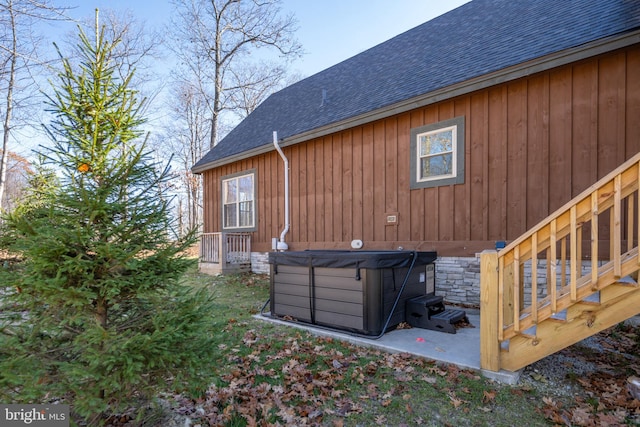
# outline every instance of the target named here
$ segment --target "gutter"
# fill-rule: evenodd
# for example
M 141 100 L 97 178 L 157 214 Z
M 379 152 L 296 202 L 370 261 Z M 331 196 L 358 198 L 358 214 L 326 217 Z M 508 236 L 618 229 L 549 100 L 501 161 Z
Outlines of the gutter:
M 597 40 L 569 49 L 551 54 L 471 79 L 375 110 L 301 133 L 285 139 L 279 147 L 286 147 L 331 134 L 439 102 L 514 80 L 608 52 L 627 47 L 640 42 L 640 29 L 630 32 Z M 270 143 L 259 147 L 217 160 L 192 168 L 192 173 L 201 173 L 207 170 L 266 153 L 274 150 Z

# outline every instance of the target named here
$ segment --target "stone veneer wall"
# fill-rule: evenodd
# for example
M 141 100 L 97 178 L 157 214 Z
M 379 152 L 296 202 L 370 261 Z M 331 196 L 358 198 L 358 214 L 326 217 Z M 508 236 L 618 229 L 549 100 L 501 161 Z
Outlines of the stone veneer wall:
M 479 306 L 480 302 L 480 255 L 476 257 L 461 258 L 457 257 L 441 257 L 436 260 L 436 294 L 443 296 L 446 302 Z M 547 260 L 539 260 L 536 267 L 537 271 L 537 290 L 538 300 L 547 296 Z M 531 260 L 524 264 L 524 273 L 523 278 L 524 284 L 523 295 L 525 307 L 531 304 L 531 293 L 532 271 Z M 556 272 L 556 287 L 561 288 L 562 269 L 564 268 L 568 282 L 570 274 L 570 264 L 568 260 L 563 267 L 561 262 L 557 261 L 555 266 Z M 591 261 L 586 260 L 581 263 L 580 276 L 588 275 L 591 270 Z M 601 261 L 597 264 L 601 265 L 605 262 Z
M 268 262 L 268 252 L 251 252 L 251 269 L 252 273 L 261 274 L 270 274 L 270 266 Z
M 480 302 L 480 258 L 479 257 L 439 257 L 436 261 L 436 278 L 435 282 L 436 294 L 444 297 L 445 302 L 457 304 L 461 304 L 479 306 Z

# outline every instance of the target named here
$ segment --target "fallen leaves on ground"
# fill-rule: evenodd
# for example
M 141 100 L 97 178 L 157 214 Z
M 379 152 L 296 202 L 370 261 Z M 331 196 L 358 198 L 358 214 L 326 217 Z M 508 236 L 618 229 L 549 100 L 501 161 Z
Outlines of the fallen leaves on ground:
M 578 391 L 576 395 L 572 396 L 571 403 L 561 403 L 557 400 L 547 396 L 542 399 L 544 404 L 541 410 L 546 418 L 557 425 L 593 427 L 635 425 L 640 424 L 640 400 L 636 399 L 628 388 L 628 378 L 640 374 L 640 337 L 637 325 L 621 324 L 592 337 L 592 343 L 589 349 L 580 344 L 575 345 L 561 351 L 561 353 L 577 363 L 591 364 L 594 368 L 589 372 L 581 375 L 574 379 Z M 572 381 L 571 370 L 567 369 L 566 381 Z
M 249 324 L 230 319 L 224 329 L 238 334 L 236 344 L 232 340 L 219 346 L 224 355 L 220 362 L 220 379 L 200 399 L 194 400 L 179 396 L 173 398 L 178 412 L 190 418 L 193 425 L 211 426 L 229 425 L 266 426 L 276 425 L 343 426 L 353 424 L 348 418 L 380 408 L 380 413 L 371 413 L 370 424 L 389 425 L 395 410 L 409 416 L 415 425 L 424 424 L 426 414 L 416 403 L 413 387 L 434 387 L 444 398 L 441 404 L 448 406 L 462 417 L 474 411 L 481 413 L 499 413 L 502 404 L 498 398 L 500 386 L 473 390 L 473 384 L 482 378 L 478 373 L 451 365 L 444 365 L 402 353 L 392 354 L 376 350 L 336 345 L 331 338 L 316 337 L 300 334 L 265 335 L 259 327 L 249 330 Z M 601 333 L 592 338 L 596 351 L 576 345 L 561 351 L 564 361 L 556 370 L 565 376 L 556 382 L 543 371 L 530 377 L 551 389 L 573 384 L 570 392 L 545 395 L 531 393 L 531 389 L 517 386 L 510 389 L 513 395 L 523 399 L 537 399 L 540 413 L 551 423 L 558 426 L 612 426 L 633 425 L 640 420 L 640 400 L 634 398 L 628 390 L 628 378 L 640 376 L 640 338 L 636 328 L 623 325 Z M 567 360 L 593 366 L 592 372 L 576 375 Z
M 435 384 L 437 376 L 457 377 L 463 375 L 479 378 L 472 373 L 450 366 L 438 366 L 433 362 L 402 353 L 394 354 L 354 347 L 354 351 L 344 354 L 333 346 L 331 338 L 315 338 L 307 341 L 303 336 L 278 337 L 285 342 L 276 349 L 270 343 L 276 341 L 260 335 L 254 328 L 246 331 L 241 339 L 245 354 L 229 345 L 225 364 L 231 367 L 222 376 L 217 385 L 211 387 L 202 398 L 194 401 L 181 396 L 174 397 L 182 413 L 201 425 L 225 425 L 241 423 L 250 426 L 273 425 L 343 425 L 339 420 L 363 412 L 366 405 L 374 404 L 385 408 L 398 398 L 402 401 L 402 409 L 407 414 L 413 414 L 412 397 L 403 384 L 422 378 L 427 388 Z M 392 385 L 383 391 L 380 382 L 372 382 L 373 376 L 384 375 Z M 451 403 L 456 407 L 467 403 L 450 392 Z M 350 384 L 361 387 L 364 393 L 356 397 L 351 393 Z M 377 424 L 384 424 L 387 420 L 383 414 L 376 417 Z M 371 361 L 362 364 L 359 357 L 373 357 Z

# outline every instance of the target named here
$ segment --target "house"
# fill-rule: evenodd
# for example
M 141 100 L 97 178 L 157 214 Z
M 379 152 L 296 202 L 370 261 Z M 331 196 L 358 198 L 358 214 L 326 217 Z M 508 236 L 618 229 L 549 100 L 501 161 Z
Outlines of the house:
M 640 2 L 624 0 L 475 0 L 271 95 L 192 168 L 204 178 L 204 233 L 229 232 L 249 236 L 253 271 L 266 271 L 265 255 L 285 229 L 285 201 L 289 206 L 290 225 L 283 239 L 291 250 L 320 249 L 350 249 L 353 240 L 364 249 L 412 249 L 438 251 L 437 288 L 449 302 L 480 303 L 480 252 L 496 247 L 496 242 L 511 242 L 640 151 Z M 284 164 L 273 142 L 274 130 L 289 167 L 288 199 L 285 193 Z

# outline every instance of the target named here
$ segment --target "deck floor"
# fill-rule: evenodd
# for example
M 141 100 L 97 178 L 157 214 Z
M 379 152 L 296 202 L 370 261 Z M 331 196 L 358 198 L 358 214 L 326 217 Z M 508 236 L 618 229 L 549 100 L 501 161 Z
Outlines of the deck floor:
M 303 329 L 320 336 L 329 336 L 358 345 L 366 346 L 390 352 L 404 352 L 434 360 L 438 362 L 453 364 L 459 367 L 478 371 L 487 377 L 503 383 L 514 384 L 519 380 L 520 372 L 501 371 L 496 373 L 482 370 L 480 366 L 480 316 L 478 310 L 466 310 L 470 326 L 457 329 L 456 334 L 452 334 L 430 330 L 417 328 L 394 330 L 385 334 L 379 339 L 367 338 L 345 332 L 316 327 L 309 324 L 279 320 L 266 315 L 256 315 L 256 318 L 266 321 Z

